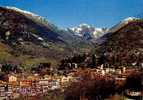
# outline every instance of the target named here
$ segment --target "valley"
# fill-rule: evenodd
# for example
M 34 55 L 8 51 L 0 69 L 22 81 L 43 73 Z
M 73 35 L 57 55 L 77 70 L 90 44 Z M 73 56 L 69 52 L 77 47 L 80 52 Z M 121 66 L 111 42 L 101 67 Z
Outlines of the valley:
M 18 100 L 28 98 L 25 100 L 37 100 L 47 98 L 46 100 L 51 100 L 51 98 L 55 98 L 52 100 L 102 100 L 110 98 L 115 98 L 119 96 L 127 98 L 132 98 L 138 100 L 143 100 L 138 98 L 143 98 L 143 29 L 143 18 L 130 17 L 125 19 L 121 21 L 117 24 L 110 28 L 100 28 L 89 25 L 85 23 L 75 27 L 63 29 L 56 26 L 48 21 L 44 18 L 40 16 L 27 11 L 22 10 L 18 8 L 12 7 L 0 7 L 0 98 L 5 99 L 13 99 Z M 108 99 L 111 100 L 118 100 L 116 99 Z

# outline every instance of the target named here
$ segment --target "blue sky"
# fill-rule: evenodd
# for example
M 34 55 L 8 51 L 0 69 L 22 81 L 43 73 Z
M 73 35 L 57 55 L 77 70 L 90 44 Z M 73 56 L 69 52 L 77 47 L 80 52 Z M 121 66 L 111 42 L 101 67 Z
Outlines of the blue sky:
M 85 23 L 96 26 L 97 27 L 111 27 L 115 24 L 119 22 L 121 20 L 127 17 L 139 14 L 139 13 L 143 13 L 143 0 L 0 0 L 0 5 L 3 6 L 14 6 L 22 9 L 27 10 L 42 16 L 46 18 L 51 22 L 61 27 L 71 27 L 79 25 L 81 23 Z

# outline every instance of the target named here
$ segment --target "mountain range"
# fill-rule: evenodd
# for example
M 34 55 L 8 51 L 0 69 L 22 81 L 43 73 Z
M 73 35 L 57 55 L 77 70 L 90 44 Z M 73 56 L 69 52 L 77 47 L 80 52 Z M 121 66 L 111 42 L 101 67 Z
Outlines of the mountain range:
M 20 63 L 24 62 L 33 63 L 41 61 L 49 61 L 54 63 L 61 59 L 62 59 L 67 56 L 70 56 L 77 53 L 88 52 L 90 52 L 94 47 L 93 43 L 89 42 L 78 36 L 74 35 L 75 34 L 71 31 L 67 29 L 61 29 L 56 26 L 55 25 L 50 23 L 44 18 L 40 16 L 34 14 L 30 12 L 24 11 L 20 9 L 13 7 L 0 7 L 0 42 L 2 46 L 1 50 L 5 46 L 6 49 L 7 47 L 7 50 L 3 50 L 0 62 L 14 62 Z
M 97 28 L 93 26 L 91 26 L 87 24 L 83 23 L 84 24 L 80 24 L 80 25 L 76 27 L 70 28 L 71 31 L 73 31 L 73 33 L 77 36 L 81 37 L 86 40 L 96 40 L 99 36 L 100 38 L 103 34 L 107 33 L 108 29 L 106 28 Z
M 0 56 L 0 63 L 15 63 L 23 65 L 23 66 L 34 65 L 40 62 L 51 62 L 56 65 L 60 60 L 69 56 L 73 56 L 75 54 L 79 54 L 87 52 L 92 52 L 96 50 L 99 48 L 101 48 L 97 50 L 104 52 L 110 47 L 121 47 L 125 50 L 127 48 L 121 46 L 128 43 L 130 43 L 133 47 L 136 43 L 137 42 L 132 40 L 136 39 L 140 39 L 139 40 L 142 45 L 142 34 L 138 34 L 140 36 L 137 36 L 137 33 L 141 31 L 142 33 L 142 24 L 143 22 L 139 19 L 132 17 L 130 17 L 120 22 L 120 23 L 109 29 L 105 28 L 97 28 L 93 26 L 86 24 L 80 24 L 79 26 L 71 28 L 63 29 L 61 29 L 55 25 L 51 23 L 50 23 L 44 18 L 40 16 L 27 11 L 22 10 L 14 7 L 0 7 Z M 109 45 L 109 41 L 113 42 L 113 45 Z M 136 27 L 134 28 L 133 26 L 135 23 Z M 131 40 L 129 39 L 127 38 L 131 38 Z M 135 38 L 132 37 L 136 36 Z M 116 43 L 116 46 L 114 46 Z M 132 34 L 129 33 L 131 32 Z

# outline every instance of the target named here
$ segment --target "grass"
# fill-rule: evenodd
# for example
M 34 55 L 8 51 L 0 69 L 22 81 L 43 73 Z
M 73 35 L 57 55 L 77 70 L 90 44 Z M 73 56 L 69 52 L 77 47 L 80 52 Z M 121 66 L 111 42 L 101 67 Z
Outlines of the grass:
M 0 63 L 5 63 L 12 62 L 18 64 L 16 63 L 21 64 L 21 67 L 23 67 L 27 69 L 28 69 L 32 66 L 34 66 L 40 63 L 45 63 L 49 62 L 53 65 L 56 65 L 57 63 L 58 62 L 54 59 L 51 59 L 47 57 L 48 58 L 42 57 L 38 58 L 40 57 L 33 57 L 30 55 L 20 54 L 17 56 L 13 54 L 10 53 L 11 49 L 10 47 L 5 44 L 4 44 L 0 42 Z

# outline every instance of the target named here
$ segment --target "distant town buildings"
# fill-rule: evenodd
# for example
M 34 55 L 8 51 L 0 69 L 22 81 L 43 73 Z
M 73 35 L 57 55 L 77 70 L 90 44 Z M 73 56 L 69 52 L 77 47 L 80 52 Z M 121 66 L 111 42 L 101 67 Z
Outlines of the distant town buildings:
M 124 83 L 126 80 L 126 79 L 132 72 L 137 71 L 139 70 L 135 68 L 131 68 L 121 67 L 117 69 L 113 68 L 104 68 L 103 64 L 99 67 L 95 68 L 88 68 L 84 69 L 80 68 L 76 68 L 74 69 L 65 75 L 60 75 L 56 74 L 50 75 L 49 74 L 42 76 L 38 74 L 34 73 L 34 74 L 20 73 L 19 74 L 13 73 L 6 75 L 5 80 L 7 81 L 0 81 L 0 99 L 3 98 L 8 98 L 10 99 L 19 97 L 20 95 L 27 96 L 37 96 L 46 95 L 48 92 L 49 91 L 59 90 L 64 91 L 65 88 L 69 86 L 73 82 L 78 82 L 82 80 L 82 75 L 85 74 L 89 74 L 91 79 L 100 79 L 100 77 L 107 77 L 107 80 L 111 78 L 114 78 L 116 83 L 117 84 L 119 85 Z M 75 66 L 76 67 L 76 63 Z

